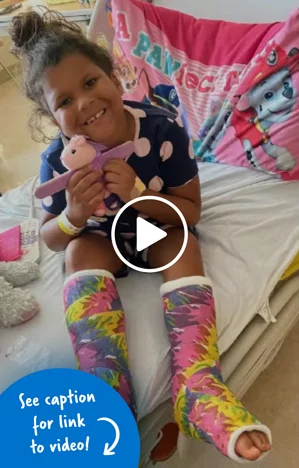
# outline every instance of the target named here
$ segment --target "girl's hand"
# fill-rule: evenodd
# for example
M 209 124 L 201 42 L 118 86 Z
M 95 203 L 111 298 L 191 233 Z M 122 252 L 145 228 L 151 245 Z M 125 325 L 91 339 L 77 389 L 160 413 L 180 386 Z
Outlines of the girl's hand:
M 70 222 L 77 227 L 84 227 L 87 221 L 94 213 L 99 205 L 103 202 L 105 193 L 103 182 L 99 182 L 99 180 L 103 174 L 103 170 L 94 171 L 90 165 L 77 171 L 71 178 L 67 186 L 66 193 L 67 206 L 66 210 L 66 214 Z
M 104 167 L 104 178 L 106 185 L 107 190 L 111 193 L 118 195 L 123 202 L 126 203 L 131 200 L 131 194 L 134 187 L 135 186 L 136 174 L 135 172 L 127 162 L 123 160 L 110 160 Z

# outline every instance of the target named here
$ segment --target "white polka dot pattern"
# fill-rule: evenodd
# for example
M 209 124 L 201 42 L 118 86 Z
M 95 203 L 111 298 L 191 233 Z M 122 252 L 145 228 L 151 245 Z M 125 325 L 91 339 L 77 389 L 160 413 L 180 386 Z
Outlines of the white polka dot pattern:
M 107 221 L 107 218 L 105 217 L 93 216 L 88 220 L 88 224 L 91 223 L 89 224 L 93 223 L 97 223 L 96 225 L 100 224 L 98 223 L 103 223 Z
M 184 125 L 181 118 L 179 117 L 177 117 L 176 122 L 182 129 L 184 126 Z
M 125 239 L 132 239 L 137 235 L 134 233 L 120 233 L 121 236 Z
M 162 188 L 164 184 L 162 179 L 160 177 L 156 176 L 154 177 L 153 177 L 149 183 L 149 188 L 154 191 L 159 192 Z
M 142 258 L 143 262 L 147 262 L 148 253 L 148 249 L 145 249 L 142 253 L 141 257 L 142 255 Z
M 107 237 L 108 235 L 105 231 L 99 230 L 98 229 L 92 230 L 90 228 L 89 232 L 91 232 L 95 234 L 99 235 L 103 237 Z
M 146 114 L 144 110 L 140 109 L 132 109 L 131 107 L 132 114 L 137 118 L 145 118 L 146 116 Z
M 192 159 L 196 158 L 195 157 L 193 145 L 192 141 L 190 139 L 189 146 L 189 157 Z
M 150 153 L 151 145 L 149 139 L 145 138 L 140 138 L 134 142 L 135 150 L 136 155 L 140 157 L 144 157 L 148 155 Z
M 46 197 L 44 200 L 43 198 L 43 202 L 44 206 L 49 207 L 51 207 L 53 203 L 53 199 L 52 196 L 50 196 Z
M 111 217 L 116 215 L 118 213 L 119 209 L 118 207 L 116 210 L 114 210 L 106 209 L 106 213 L 104 214 L 108 217 Z
M 135 254 L 134 253 L 133 249 L 129 243 L 128 242 L 124 242 L 124 246 L 125 246 L 127 252 L 131 255 Z
M 165 161 L 171 157 L 173 152 L 173 146 L 171 142 L 169 141 L 165 141 L 162 145 L 160 150 L 160 154 L 162 161 Z
M 119 205 L 118 206 L 118 201 L 117 201 L 113 203 L 110 207 L 112 211 L 116 210 L 117 209 Z

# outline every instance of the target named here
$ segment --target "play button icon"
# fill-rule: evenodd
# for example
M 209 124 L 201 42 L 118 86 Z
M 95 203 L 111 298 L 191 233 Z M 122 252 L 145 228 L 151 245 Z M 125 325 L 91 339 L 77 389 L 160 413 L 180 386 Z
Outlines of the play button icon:
M 130 268 L 139 272 L 148 273 L 155 273 L 160 272 L 169 268 L 177 262 L 183 254 L 186 248 L 188 240 L 188 227 L 185 218 L 181 212 L 173 203 L 166 199 L 156 196 L 150 195 L 148 196 L 141 196 L 130 201 L 121 208 L 115 217 L 112 225 L 111 234 L 112 245 L 116 253 L 123 263 L 130 267 Z M 144 200 L 157 201 L 165 204 L 172 208 L 177 214 L 181 220 L 184 232 L 184 239 L 180 250 L 174 259 L 165 265 L 157 268 L 145 268 L 135 265 L 128 261 L 128 259 L 123 256 L 118 247 L 116 240 L 116 228 L 121 216 L 126 209 L 131 206 L 140 201 L 146 201 Z M 136 251 L 141 252 L 156 243 L 167 237 L 167 232 L 159 228 L 153 224 L 139 216 L 138 215 L 136 222 Z
M 149 222 L 140 217 L 137 218 L 136 235 L 136 248 L 138 252 L 139 252 L 167 237 L 167 233 L 161 229 L 155 226 Z

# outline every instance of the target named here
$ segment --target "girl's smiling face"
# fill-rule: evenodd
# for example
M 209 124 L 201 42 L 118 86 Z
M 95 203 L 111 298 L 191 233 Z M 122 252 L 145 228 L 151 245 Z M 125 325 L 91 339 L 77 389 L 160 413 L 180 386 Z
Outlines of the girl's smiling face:
M 122 97 L 122 89 L 120 83 L 114 75 L 110 77 L 87 57 L 83 55 L 76 54 L 64 57 L 57 66 L 47 68 L 43 81 L 43 85 L 46 102 L 54 120 L 64 135 L 70 138 L 78 134 L 87 136 L 93 141 L 100 143 L 108 147 L 113 147 L 132 139 L 134 135 L 134 124 L 130 115 L 125 112 Z

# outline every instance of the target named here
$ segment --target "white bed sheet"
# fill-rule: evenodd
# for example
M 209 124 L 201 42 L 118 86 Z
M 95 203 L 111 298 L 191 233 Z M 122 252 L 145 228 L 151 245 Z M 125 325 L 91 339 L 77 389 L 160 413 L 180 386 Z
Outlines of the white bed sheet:
M 260 309 L 265 310 L 269 296 L 284 271 L 299 250 L 299 182 L 283 183 L 265 174 L 241 168 L 234 168 L 223 165 L 199 164 L 202 189 L 203 206 L 199 232 L 206 272 L 213 280 L 216 296 L 220 351 L 222 353 L 228 349 Z M 0 329 L 0 392 L 20 377 L 34 371 L 48 367 L 73 367 L 75 363 L 70 342 L 64 322 L 62 303 L 63 272 L 62 267 L 63 256 L 52 253 L 42 244 L 42 259 L 41 263 L 42 279 L 32 284 L 32 289 L 41 305 L 41 313 L 27 324 L 8 330 Z M 136 392 L 140 420 L 170 396 L 169 345 L 163 319 L 162 307 L 158 291 L 161 282 L 160 275 L 144 275 L 133 272 L 127 279 L 118 280 L 118 284 L 127 317 L 127 328 L 130 363 Z M 2 231 L 16 224 L 30 213 L 32 188 L 35 182 L 31 180 L 22 187 L 12 191 L 0 199 L 0 225 Z M 35 202 L 35 215 L 40 216 L 39 204 Z M 143 308 L 137 306 L 144 302 Z

